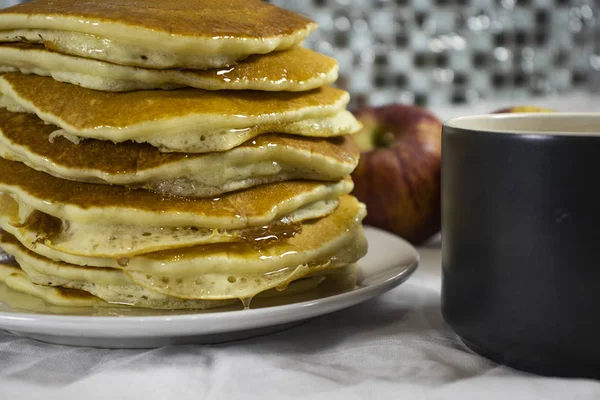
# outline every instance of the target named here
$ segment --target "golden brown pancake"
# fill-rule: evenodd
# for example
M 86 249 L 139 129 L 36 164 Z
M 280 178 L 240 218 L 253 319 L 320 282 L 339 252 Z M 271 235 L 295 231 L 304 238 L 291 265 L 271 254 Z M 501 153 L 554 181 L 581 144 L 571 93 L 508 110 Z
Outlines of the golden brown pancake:
M 334 59 L 305 48 L 298 48 L 261 55 L 252 55 L 235 66 L 203 70 L 191 70 L 169 69 L 160 70 L 120 65 L 68 55 L 48 50 L 42 45 L 23 43 L 0 43 L 0 71 L 17 71 L 45 76 L 51 76 L 56 80 L 77 85 L 91 89 L 116 92 L 149 89 L 172 89 L 186 86 L 208 90 L 249 90 L 272 91 L 305 91 L 333 83 L 337 78 L 338 65 Z
M 192 89 L 140 91 L 123 93 L 109 93 L 96 91 L 56 81 L 51 78 L 17 73 L 0 74 L 0 91 L 4 96 L 0 100 L 11 111 L 25 111 L 35 113 L 44 121 L 58 126 L 73 137 L 82 137 L 121 142 L 132 140 L 138 142 L 147 142 L 166 151 L 203 152 L 228 150 L 262 133 L 273 132 L 296 134 L 304 136 L 323 137 L 339 136 L 357 131 L 361 126 L 352 115 L 344 109 L 350 97 L 347 92 L 330 87 L 325 87 L 305 92 L 211 91 Z
M 49 260 L 37 255 L 20 245 L 14 238 L 5 233 L 0 236 L 0 241 L 5 251 L 14 255 L 25 270 L 35 280 L 39 274 L 53 277 L 46 284 L 52 283 L 90 290 L 97 290 L 95 294 L 105 298 L 127 292 L 136 298 L 138 294 L 129 279 L 147 290 L 183 299 L 216 300 L 238 298 L 250 298 L 262 291 L 277 287 L 283 288 L 289 283 L 315 272 L 343 267 L 353 263 L 366 253 L 366 243 L 360 223 L 365 214 L 364 206 L 351 196 L 343 196 L 340 200 L 340 207 L 329 216 L 305 223 L 301 232 L 290 239 L 274 242 L 258 249 L 247 242 L 198 246 L 191 248 L 159 252 L 132 258 L 122 269 L 125 275 L 116 270 L 101 268 L 83 268 Z
M 96 301 L 90 294 L 111 303 L 136 307 L 160 309 L 204 309 L 226 305 L 232 303 L 227 301 L 210 301 L 184 300 L 165 295 L 146 289 L 135 284 L 120 270 L 107 268 L 89 268 L 50 260 L 27 249 L 13 236 L 0 230 L 0 247 L 6 252 L 14 256 L 22 269 L 33 284 L 46 286 L 61 287 L 56 293 L 65 297 L 74 297 Z M 63 299 L 63 304 L 69 303 L 67 299 Z M 30 286 L 25 283 L 25 287 Z
M 292 47 L 299 43 L 316 27 L 315 23 L 300 15 L 277 7 L 260 0 L 173 0 L 169 1 L 159 0 L 130 1 L 114 0 L 35 0 L 0 11 L 0 32 L 5 33 L 0 38 L 5 41 L 18 41 L 23 40 L 39 42 L 64 53 L 105 60 L 118 64 L 158 68 L 184 67 L 205 68 L 229 65 L 251 54 L 263 54 Z
M 48 258 L 77 264 L 118 268 L 124 258 L 161 250 L 186 247 L 203 244 L 226 243 L 240 241 L 253 241 L 260 246 L 272 241 L 291 237 L 300 231 L 302 221 L 323 217 L 334 211 L 339 205 L 338 199 L 319 201 L 300 208 L 281 218 L 262 226 L 239 229 L 184 227 L 161 227 L 107 224 L 99 223 L 82 223 L 59 219 L 18 202 L 6 194 L 0 194 L 0 226 L 15 237 L 28 248 Z M 79 256 L 85 257 L 85 261 L 79 261 Z
M 274 271 L 286 267 L 286 263 L 294 266 L 306 252 L 317 250 L 323 255 L 332 251 L 345 251 L 354 255 L 359 247 L 361 253 L 365 249 L 361 222 L 366 214 L 365 206 L 351 195 L 340 196 L 340 205 L 334 212 L 325 217 L 303 222 L 301 231 L 293 237 L 272 242 L 263 247 L 257 247 L 250 241 L 243 241 L 232 243 L 220 243 L 159 251 L 138 256 L 130 259 L 125 269 L 129 271 L 176 277 L 187 275 L 198 268 L 205 272 L 209 272 L 208 268 L 220 271 L 241 272 L 250 268 L 264 272 Z M 355 228 L 360 230 L 359 240 L 354 243 L 348 239 L 357 235 L 351 231 Z M 345 249 L 339 242 L 344 242 Z
M 29 276 L 18 266 L 7 266 L 0 264 L 0 308 L 9 307 L 14 311 L 34 312 L 40 314 L 100 316 L 120 317 L 125 316 L 159 316 L 198 313 L 197 309 L 161 309 L 141 308 L 115 303 L 104 302 L 96 298 L 101 304 L 82 305 L 79 301 L 83 296 L 94 298 L 94 296 L 77 289 L 69 289 L 62 287 L 46 287 L 34 284 Z M 251 308 L 262 308 L 313 300 L 346 292 L 354 288 L 356 280 L 354 266 L 350 266 L 316 272 L 307 277 L 292 282 L 283 290 L 271 289 L 260 293 L 254 297 L 251 303 Z M 213 308 L 208 310 L 204 307 L 203 312 L 219 312 L 239 310 L 243 309 L 241 302 L 234 300 L 178 300 L 182 302 L 189 303 L 193 302 L 206 303 Z M 15 287 L 16 280 L 16 290 L 2 282 L 8 278 L 11 282 L 11 286 Z M 53 304 L 54 295 L 58 295 L 58 305 Z M 72 304 L 64 300 L 76 300 Z
M 338 209 L 327 217 L 304 223 L 301 232 L 290 239 L 275 242 L 263 248 L 257 249 L 246 243 L 218 244 L 163 251 L 139 256 L 131 259 L 124 271 L 137 284 L 164 294 L 187 299 L 219 299 L 251 297 L 265 288 L 284 287 L 288 283 L 314 272 L 341 267 L 354 263 L 366 254 L 367 244 L 362 229 L 361 222 L 366 213 L 364 206 L 351 196 L 342 196 Z
M 61 178 L 86 182 L 114 184 L 148 188 L 162 193 L 190 197 L 208 197 L 267 183 L 296 179 L 327 180 L 339 180 L 350 174 L 357 164 L 359 153 L 352 141 L 346 137 L 327 139 L 301 137 L 288 135 L 264 134 L 227 152 L 203 154 L 163 153 L 151 145 L 132 142 L 115 143 L 91 139 L 75 144 L 63 137 L 56 137 L 50 142 L 49 138 L 57 128 L 45 123 L 34 115 L 10 112 L 0 108 L 0 156 L 6 159 L 23 162 L 33 168 Z
M 0 159 L 0 191 L 7 193 L 30 207 L 67 221 L 86 223 L 165 227 L 199 227 L 233 229 L 265 225 L 289 214 L 305 206 L 324 200 L 334 200 L 352 190 L 353 185 L 350 178 L 336 182 L 292 181 L 264 185 L 228 194 L 217 198 L 197 199 L 170 197 L 139 189 L 129 189 L 124 187 L 75 182 L 60 179 L 32 169 L 21 163 Z
M 73 307 L 91 307 L 102 306 L 104 302 L 100 299 L 87 292 L 83 291 L 64 288 L 53 288 L 36 285 L 32 283 L 20 267 L 2 263 L 0 266 L 0 282 L 4 283 L 10 288 L 18 292 L 22 293 L 42 299 L 49 303 L 57 305 Z

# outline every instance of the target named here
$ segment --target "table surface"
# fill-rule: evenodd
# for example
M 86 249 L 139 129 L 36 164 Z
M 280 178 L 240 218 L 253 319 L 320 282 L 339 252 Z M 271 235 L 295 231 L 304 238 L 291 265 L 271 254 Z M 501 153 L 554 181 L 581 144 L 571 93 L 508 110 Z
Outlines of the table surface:
M 380 297 L 351 308 L 315 319 L 292 329 L 263 337 L 225 344 L 173 346 L 150 350 L 112 350 L 66 347 L 0 334 L 0 399 L 69 399 L 74 398 L 97 399 L 238 399 L 363 399 L 403 398 L 408 399 L 577 399 L 600 398 L 600 383 L 591 380 L 544 378 L 520 372 L 493 363 L 469 351 L 444 322 L 440 312 L 441 256 L 439 240 L 419 249 L 421 260 L 419 269 L 407 282 Z M 533 103 L 566 111 L 591 111 L 600 98 L 576 94 L 567 98 L 549 99 Z M 442 110 L 439 115 L 443 118 L 488 111 L 500 105 L 484 104 L 478 108 Z

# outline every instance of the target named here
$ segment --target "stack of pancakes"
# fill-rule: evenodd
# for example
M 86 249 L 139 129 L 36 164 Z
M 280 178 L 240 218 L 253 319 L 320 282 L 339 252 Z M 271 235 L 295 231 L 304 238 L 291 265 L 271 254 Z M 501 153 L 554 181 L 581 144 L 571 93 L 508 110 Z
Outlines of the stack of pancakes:
M 259 0 L 150 0 L 124 1 L 36 0 L 0 11 L 0 190 L 0 246 L 19 263 L 0 266 L 0 280 L 12 289 L 44 299 L 47 303 L 74 306 L 105 306 L 109 304 L 160 309 L 202 309 L 250 299 L 261 292 L 312 288 L 328 277 L 344 273 L 367 251 L 361 224 L 366 208 L 349 194 L 354 186 L 349 176 L 357 164 L 359 153 L 346 135 L 356 132 L 361 126 L 345 108 L 350 98 L 346 92 L 329 86 L 337 77 L 336 61 L 300 46 L 302 41 L 316 26 L 312 21 Z

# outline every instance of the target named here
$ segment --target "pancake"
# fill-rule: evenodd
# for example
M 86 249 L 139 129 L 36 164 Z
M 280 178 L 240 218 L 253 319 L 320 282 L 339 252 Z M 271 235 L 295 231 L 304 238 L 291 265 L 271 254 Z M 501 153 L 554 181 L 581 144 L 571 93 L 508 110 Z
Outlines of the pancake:
M 229 65 L 251 54 L 263 54 L 292 47 L 299 44 L 317 25 L 305 17 L 258 0 L 229 0 L 216 2 L 211 0 L 148 0 L 140 1 L 104 0 L 100 2 L 91 0 L 35 0 L 30 2 L 5 9 L 0 12 L 0 41 L 24 41 L 44 43 L 49 48 L 68 54 L 109 61 L 116 64 L 156 68 L 188 67 L 201 69 Z
M 82 224 L 89 223 L 101 225 L 130 225 L 146 227 L 199 227 L 219 229 L 237 229 L 267 225 L 273 221 L 288 215 L 305 206 L 324 200 L 334 200 L 352 190 L 353 184 L 350 178 L 336 182 L 290 181 L 264 185 L 228 194 L 217 198 L 197 199 L 170 197 L 139 189 L 130 189 L 120 186 L 101 185 L 63 180 L 32 169 L 21 163 L 0 159 L 0 191 L 7 193 L 23 204 L 63 220 Z
M 223 306 L 232 303 L 227 301 L 184 300 L 168 296 L 146 289 L 135 284 L 120 270 L 105 268 L 88 268 L 49 260 L 26 249 L 10 234 L 0 231 L 0 247 L 7 253 L 14 257 L 31 282 L 36 285 L 51 286 L 59 286 L 64 288 L 77 289 L 91 294 L 110 303 L 138 307 L 160 309 L 203 309 Z M 67 305 L 69 300 L 64 300 L 62 305 Z M 99 303 L 93 298 L 95 306 Z M 88 306 L 84 302 L 81 306 Z
M 88 268 L 54 262 L 37 255 L 21 246 L 15 238 L 5 233 L 1 237 L 0 244 L 8 253 L 13 254 L 30 277 L 42 283 L 51 277 L 45 284 L 60 284 L 92 291 L 97 295 L 106 298 L 110 296 L 127 295 L 137 298 L 139 294 L 132 287 L 127 278 L 149 291 L 185 299 L 207 300 L 246 299 L 266 290 L 276 288 L 284 289 L 288 283 L 314 273 L 347 266 L 357 261 L 366 251 L 366 243 L 362 230 L 361 222 L 365 214 L 364 206 L 351 196 L 343 196 L 340 202 L 340 207 L 329 216 L 305 223 L 301 232 L 289 239 L 275 242 L 258 249 L 247 243 L 198 246 L 188 249 L 160 252 L 132 258 L 122 271 L 111 269 Z
M 366 214 L 364 206 L 351 196 L 345 196 L 340 199 L 340 205 L 336 211 L 328 216 L 317 220 L 303 223 L 301 232 L 289 239 L 275 242 L 263 248 L 257 249 L 247 243 L 219 244 L 156 252 L 131 258 L 124 272 L 137 284 L 164 294 L 187 299 L 206 299 L 249 298 L 268 288 L 285 288 L 288 283 L 318 271 L 342 267 L 355 262 L 366 254 L 367 243 L 363 233 L 361 222 Z
M 319 202 L 303 207 L 280 219 L 263 226 L 241 229 L 225 229 L 186 227 L 154 227 L 123 225 L 83 224 L 59 219 L 17 202 L 3 193 L 0 197 L 0 226 L 13 235 L 28 248 L 50 259 L 85 265 L 118 268 L 131 256 L 167 249 L 187 247 L 202 244 L 225 243 L 252 240 L 259 246 L 271 241 L 295 235 L 301 228 L 300 223 L 305 220 L 322 217 L 334 211 L 339 203 L 338 199 Z M 83 260 L 76 256 L 87 256 Z
M 4 282 L 8 287 L 14 290 L 43 300 L 48 303 L 58 305 L 72 307 L 97 307 L 107 303 L 85 291 L 74 290 L 65 288 L 58 288 L 41 286 L 33 284 L 22 270 L 18 267 L 5 264 L 0 264 L 0 282 Z
M 0 280 L 0 310 L 5 311 L 7 310 L 19 312 L 61 315 L 121 315 L 120 310 L 128 311 L 131 310 L 141 310 L 139 309 L 131 309 L 120 307 L 95 307 L 57 306 L 46 302 L 40 298 L 12 289 Z M 156 313 L 156 310 L 146 309 L 140 309 L 150 311 Z M 49 288 L 59 290 L 62 288 Z M 19 273 L 25 275 L 21 270 Z
M 15 73 L 0 74 L 0 105 L 12 111 L 23 111 L 37 114 L 45 122 L 56 125 L 63 129 L 65 136 L 76 142 L 81 138 L 90 138 L 120 142 L 131 140 L 137 142 L 146 142 L 164 151 L 177 151 L 191 153 L 229 150 L 263 133 L 276 132 L 316 137 L 340 136 L 358 131 L 361 125 L 345 108 L 349 100 L 348 92 L 330 87 L 324 87 L 304 92 L 214 91 L 192 89 L 140 91 L 121 93 L 100 92 L 56 81 L 48 77 Z
M 58 287 L 41 287 L 41 291 L 18 266 L 4 268 L 0 264 L 0 311 L 7 305 L 13 311 L 34 312 L 40 314 L 58 314 L 117 317 L 122 316 L 158 316 L 197 313 L 197 309 L 156 309 L 127 306 L 116 303 L 105 303 L 98 299 L 90 306 L 79 304 L 69 305 L 69 299 L 79 302 L 82 296 L 90 296 L 81 290 Z M 310 301 L 328 295 L 338 294 L 352 289 L 355 285 L 354 265 L 324 272 L 327 274 L 318 274 L 291 282 L 284 291 L 273 289 L 258 294 L 252 301 L 252 308 L 289 304 L 293 302 Z M 195 302 L 214 303 L 226 303 L 227 305 L 202 310 L 204 312 L 219 312 L 242 309 L 240 302 L 235 300 L 213 301 L 206 301 L 199 300 Z M 17 285 L 17 289 L 25 285 L 25 290 L 21 292 L 13 289 L 3 283 L 3 269 L 10 274 L 18 275 L 22 284 Z M 42 296 L 49 291 L 60 295 L 60 305 L 55 305 L 35 296 L 38 292 Z M 26 291 L 33 285 L 33 290 Z
M 189 70 L 171 69 L 161 70 L 117 65 L 110 63 L 62 54 L 48 50 L 42 45 L 22 43 L 0 44 L 0 71 L 19 71 L 23 73 L 51 76 L 56 80 L 69 83 L 96 90 L 116 92 L 146 89 L 172 89 L 186 86 L 208 90 L 249 90 L 272 91 L 305 91 L 333 83 L 337 78 L 338 66 L 334 59 L 305 48 L 298 48 L 249 57 L 235 66 L 205 70 Z
M 287 135 L 265 134 L 226 152 L 203 154 L 161 153 L 152 145 L 130 142 L 115 144 L 111 142 L 91 139 L 75 144 L 62 137 L 56 137 L 50 143 L 49 138 L 57 128 L 30 114 L 14 113 L 0 109 L 0 157 L 25 163 L 30 167 L 64 179 L 95 183 L 101 183 L 141 187 L 162 193 L 188 197 L 209 197 L 262 184 L 298 179 L 323 180 L 339 180 L 353 171 L 358 161 L 359 151 L 350 139 L 344 137 L 331 139 L 305 138 Z M 111 155 L 108 163 L 106 154 Z

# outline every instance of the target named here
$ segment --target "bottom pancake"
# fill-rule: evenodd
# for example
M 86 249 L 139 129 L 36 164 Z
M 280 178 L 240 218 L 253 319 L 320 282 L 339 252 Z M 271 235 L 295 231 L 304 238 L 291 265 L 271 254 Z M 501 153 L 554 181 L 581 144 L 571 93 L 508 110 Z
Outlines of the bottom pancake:
M 0 244 L 5 251 L 14 256 L 19 267 L 0 265 L 0 280 L 13 290 L 42 299 L 47 303 L 59 306 L 80 307 L 105 307 L 117 305 L 157 309 L 206 309 L 235 303 L 235 300 L 204 301 L 200 300 L 185 300 L 163 295 L 138 286 L 126 278 L 120 270 L 96 269 L 90 269 L 86 271 L 84 267 L 61 265 L 31 253 L 5 232 L 0 232 Z M 63 276 L 68 276 L 72 279 L 47 274 L 52 271 L 54 265 L 54 270 L 60 270 Z
M 60 287 L 52 287 L 35 284 L 16 262 L 0 262 L 0 311 L 7 306 L 14 311 L 22 311 L 46 314 L 88 315 L 101 316 L 138 316 L 169 315 L 203 311 L 222 311 L 239 310 L 249 305 L 234 300 L 222 301 L 204 301 L 205 308 L 172 309 L 158 308 L 144 308 L 105 301 L 83 290 Z M 295 302 L 313 300 L 325 296 L 343 293 L 355 288 L 356 277 L 354 273 L 355 267 L 351 265 L 345 268 L 341 268 L 294 281 L 284 290 L 271 289 L 257 295 L 252 302 L 252 308 L 259 308 L 278 305 L 289 304 Z
M 18 292 L 26 294 L 43 300 L 48 303 L 56 305 L 74 307 L 91 307 L 102 306 L 105 302 L 87 292 L 69 289 L 49 287 L 33 284 L 28 277 L 18 265 L 0 264 L 0 282 L 4 283 L 10 288 Z

